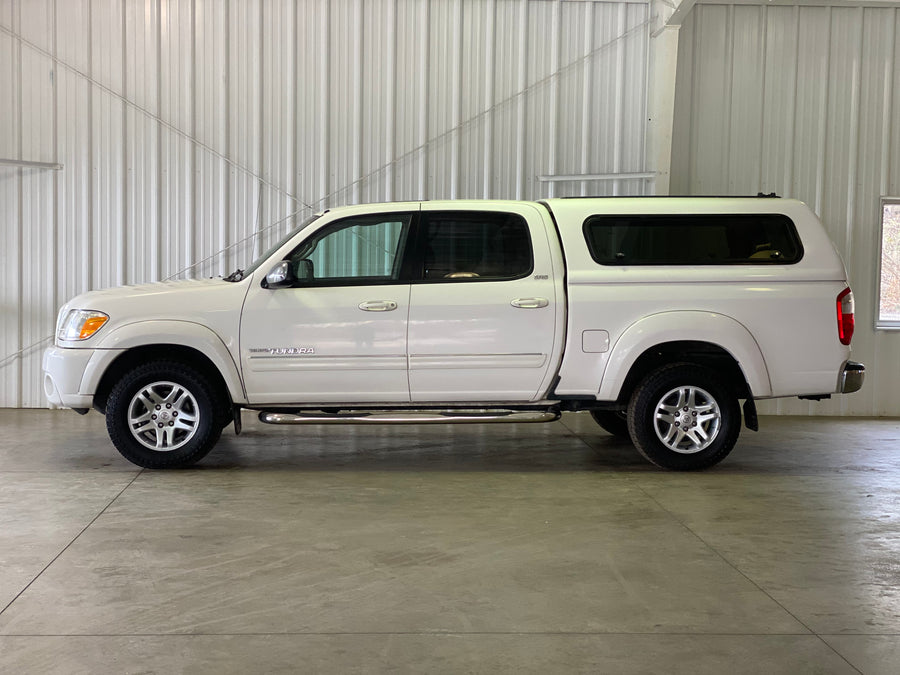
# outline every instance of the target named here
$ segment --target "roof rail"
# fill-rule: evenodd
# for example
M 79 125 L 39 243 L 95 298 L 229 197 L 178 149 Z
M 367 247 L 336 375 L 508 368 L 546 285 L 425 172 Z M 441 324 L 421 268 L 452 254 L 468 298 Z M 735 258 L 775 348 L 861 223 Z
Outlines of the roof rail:
M 700 198 L 707 199 L 713 198 L 718 199 L 735 199 L 780 198 L 780 196 L 773 192 L 767 194 L 760 192 L 755 195 L 649 195 L 602 195 L 566 196 L 554 198 L 555 199 L 630 199 L 638 198 L 643 199 L 696 199 Z

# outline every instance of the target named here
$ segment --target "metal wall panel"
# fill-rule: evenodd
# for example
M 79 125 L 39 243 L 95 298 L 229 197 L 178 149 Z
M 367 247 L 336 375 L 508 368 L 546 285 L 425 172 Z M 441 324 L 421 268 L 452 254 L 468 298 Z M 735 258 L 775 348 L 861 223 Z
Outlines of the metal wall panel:
M 894 7 L 815 6 L 807 3 L 801 6 L 698 4 L 681 29 L 672 171 L 672 192 L 690 194 L 754 194 L 760 191 L 804 200 L 818 213 L 846 263 L 856 301 L 856 331 L 853 342 L 854 358 L 867 364 L 867 383 L 861 392 L 814 404 L 788 399 L 762 405 L 760 411 L 799 414 L 900 415 L 900 332 L 873 330 L 876 304 L 881 195 L 900 195 L 900 12 Z
M 16 355 L 23 347 L 21 331 L 22 316 L 21 287 L 22 272 L 21 257 L 21 197 L 23 177 L 7 169 L 0 169 L 0 239 L 3 243 L 3 263 L 0 267 L 0 309 L 3 321 L 0 331 L 0 355 L 12 354 L 16 356 L 1 363 L 3 368 L 0 380 L 0 398 L 8 406 L 21 404 L 22 359 Z M 0 152 L 4 158 L 21 156 L 20 114 L 21 88 L 21 48 L 18 42 L 6 34 L 0 34 L 0 91 L 5 93 L 0 99 Z M 19 10 L 7 0 L 0 4 L 0 19 L 4 25 L 20 27 Z
M 178 277 L 223 275 L 253 258 L 300 219 L 329 206 L 370 201 L 451 198 L 537 198 L 566 194 L 642 194 L 645 180 L 548 182 L 540 176 L 644 171 L 649 3 L 527 0 L 0 0 L 0 158 L 62 163 L 61 172 L 0 166 L 0 283 L 0 406 L 46 406 L 40 385 L 40 354 L 52 333 L 57 307 L 71 296 L 90 289 Z

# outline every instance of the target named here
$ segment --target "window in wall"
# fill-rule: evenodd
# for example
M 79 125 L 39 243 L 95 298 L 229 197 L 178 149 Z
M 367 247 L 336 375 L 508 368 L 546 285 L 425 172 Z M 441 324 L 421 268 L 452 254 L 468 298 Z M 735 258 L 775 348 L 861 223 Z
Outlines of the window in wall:
M 883 198 L 882 203 L 879 307 L 876 328 L 900 328 L 900 198 Z
M 686 265 L 793 264 L 802 258 L 802 249 L 793 223 L 787 216 L 780 214 L 745 214 L 598 215 L 588 218 L 584 225 L 584 232 L 592 258 L 601 265 L 619 266 L 638 265 Z

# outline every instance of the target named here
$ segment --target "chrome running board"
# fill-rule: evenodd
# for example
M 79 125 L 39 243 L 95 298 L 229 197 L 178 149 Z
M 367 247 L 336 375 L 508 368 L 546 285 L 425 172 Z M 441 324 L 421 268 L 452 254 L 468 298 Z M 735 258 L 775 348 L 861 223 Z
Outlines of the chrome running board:
M 259 421 L 268 424 L 292 425 L 305 424 L 432 424 L 465 423 L 539 423 L 557 421 L 560 417 L 560 411 L 498 410 L 485 409 L 471 410 L 462 409 L 458 410 L 362 411 L 351 411 L 340 413 L 328 413 L 320 411 L 299 411 L 294 413 L 272 412 L 263 411 L 259 413 Z

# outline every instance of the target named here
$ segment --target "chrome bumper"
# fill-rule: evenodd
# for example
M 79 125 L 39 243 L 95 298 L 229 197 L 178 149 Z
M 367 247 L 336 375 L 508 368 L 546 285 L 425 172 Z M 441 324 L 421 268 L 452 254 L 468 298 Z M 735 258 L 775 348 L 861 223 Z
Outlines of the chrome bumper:
M 865 376 L 865 366 L 860 363 L 852 361 L 847 361 L 844 365 L 839 378 L 839 393 L 852 393 L 858 391 L 862 387 Z

